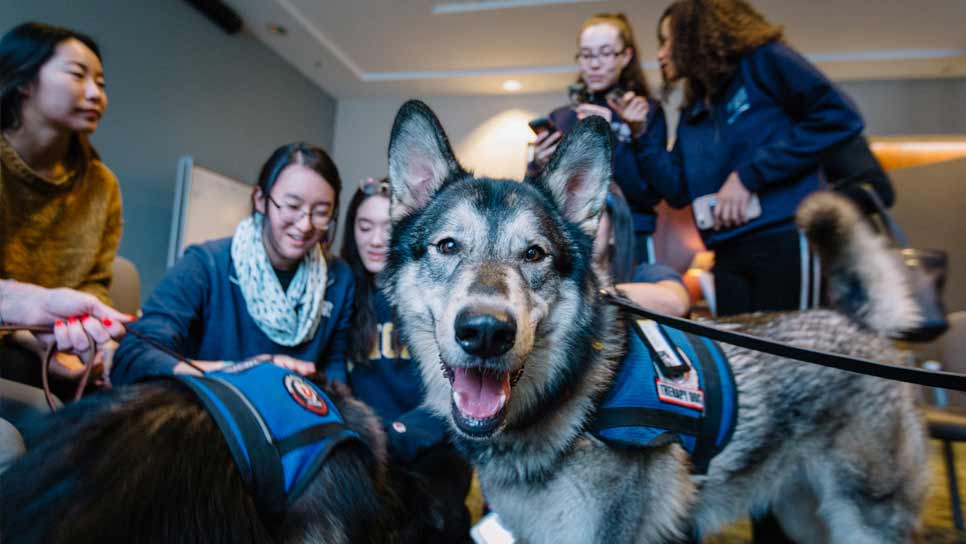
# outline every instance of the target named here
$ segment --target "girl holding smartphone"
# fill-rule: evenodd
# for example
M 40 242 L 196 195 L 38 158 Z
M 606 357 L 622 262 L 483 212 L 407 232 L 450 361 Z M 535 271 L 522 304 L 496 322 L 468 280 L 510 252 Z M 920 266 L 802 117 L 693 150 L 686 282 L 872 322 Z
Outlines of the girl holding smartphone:
M 655 207 L 662 198 L 641 173 L 635 161 L 635 149 L 646 125 L 664 124 L 663 113 L 651 97 L 640 63 L 636 41 L 630 24 L 622 13 L 596 15 L 585 21 L 578 32 L 576 60 L 580 71 L 577 81 L 571 88 L 571 104 L 558 108 L 549 114 L 549 126 L 547 130 L 540 130 L 535 144 L 533 161 L 528 165 L 527 176 L 537 176 L 546 165 L 564 135 L 570 131 L 578 120 L 590 115 L 598 115 L 610 122 L 614 139 L 614 178 L 626 197 L 632 213 L 634 236 L 634 262 L 653 262 L 655 258 L 652 236 L 656 226 Z

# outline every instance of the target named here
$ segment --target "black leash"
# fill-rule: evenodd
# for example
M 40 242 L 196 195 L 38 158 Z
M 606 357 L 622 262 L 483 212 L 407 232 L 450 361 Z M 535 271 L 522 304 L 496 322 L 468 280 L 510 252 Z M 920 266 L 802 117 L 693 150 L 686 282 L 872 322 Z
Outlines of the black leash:
M 866 359 L 802 348 L 750 335 L 701 324 L 693 321 L 650 311 L 636 304 L 625 297 L 602 290 L 601 292 L 609 302 L 630 312 L 673 328 L 733 345 L 778 356 L 846 371 L 915 384 L 966 392 L 966 375 L 950 372 L 929 370 L 881 363 Z
M 126 327 L 125 333 L 133 335 L 145 343 L 154 348 L 181 361 L 185 362 L 188 366 L 201 373 L 202 374 L 206 374 L 205 370 L 197 366 L 190 358 L 186 357 L 167 347 L 155 341 L 143 334 L 129 327 Z

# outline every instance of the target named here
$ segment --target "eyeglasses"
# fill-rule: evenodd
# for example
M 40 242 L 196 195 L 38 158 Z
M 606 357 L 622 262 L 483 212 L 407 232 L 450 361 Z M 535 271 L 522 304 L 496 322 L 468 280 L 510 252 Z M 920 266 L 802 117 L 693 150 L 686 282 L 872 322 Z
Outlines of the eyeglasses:
M 309 222 L 313 228 L 324 231 L 328 229 L 331 221 L 332 217 L 328 210 L 317 207 L 314 209 L 303 209 L 303 207 L 292 204 L 280 204 L 273 199 L 270 195 L 266 195 L 269 202 L 270 202 L 279 210 L 279 218 L 286 223 L 298 223 L 304 217 L 309 216 Z
M 617 50 L 606 46 L 596 53 L 588 49 L 579 50 L 575 55 L 575 60 L 580 63 L 587 64 L 598 58 L 602 61 L 609 62 L 613 61 L 616 57 L 624 52 L 627 48 L 622 48 Z
M 368 196 L 373 196 L 377 195 L 389 198 L 391 190 L 387 180 L 377 180 L 373 178 L 368 178 L 359 184 L 359 191 Z

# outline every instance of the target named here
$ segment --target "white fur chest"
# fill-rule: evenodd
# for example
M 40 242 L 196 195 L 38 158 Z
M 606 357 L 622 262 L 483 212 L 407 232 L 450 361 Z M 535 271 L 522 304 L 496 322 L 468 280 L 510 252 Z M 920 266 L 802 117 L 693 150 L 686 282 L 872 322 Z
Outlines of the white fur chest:
M 500 469 L 498 460 L 481 469 L 479 473 L 484 494 L 491 506 L 518 541 L 530 544 L 547 543 L 558 544 L 604 542 L 609 544 L 653 541 L 677 527 L 693 496 L 693 490 L 681 459 L 682 450 L 666 448 L 645 452 L 625 452 L 613 450 L 592 437 L 580 437 L 569 454 L 561 458 L 555 471 L 547 478 L 537 481 L 511 483 L 493 478 Z

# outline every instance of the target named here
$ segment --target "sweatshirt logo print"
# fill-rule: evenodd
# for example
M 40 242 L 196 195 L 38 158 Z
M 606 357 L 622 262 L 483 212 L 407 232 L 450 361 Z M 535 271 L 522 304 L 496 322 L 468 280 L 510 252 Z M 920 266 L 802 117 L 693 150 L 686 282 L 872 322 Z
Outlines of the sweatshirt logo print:
M 409 360 L 411 356 L 407 346 L 403 345 L 398 351 L 394 345 L 396 342 L 393 341 L 394 331 L 394 322 L 377 323 L 377 334 L 369 358 L 375 361 L 381 359 L 386 359 L 390 360 L 397 359 L 404 359 Z
M 750 105 L 746 88 L 742 85 L 729 101 L 726 107 L 726 111 L 728 116 L 727 123 L 728 125 L 732 125 L 741 114 L 751 108 Z

